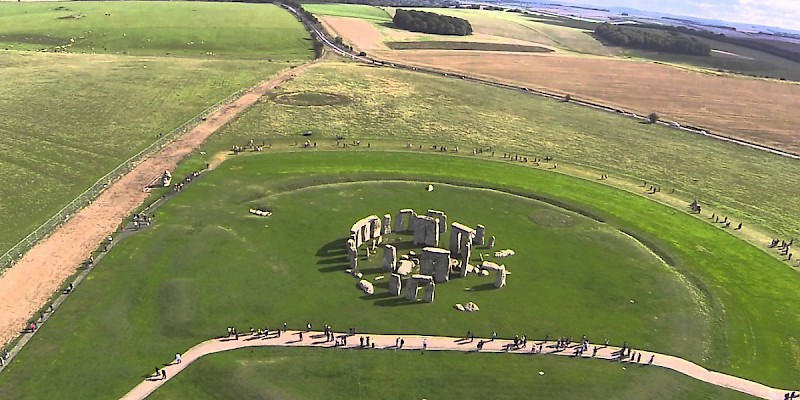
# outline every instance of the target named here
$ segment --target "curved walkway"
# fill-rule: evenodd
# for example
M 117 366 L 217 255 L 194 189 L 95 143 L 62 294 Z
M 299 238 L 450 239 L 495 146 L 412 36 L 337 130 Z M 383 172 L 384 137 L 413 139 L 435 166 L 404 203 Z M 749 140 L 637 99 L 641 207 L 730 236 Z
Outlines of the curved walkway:
M 574 347 L 561 350 L 555 349 L 555 342 L 531 341 L 528 348 L 509 350 L 514 342 L 510 340 L 490 340 L 477 338 L 472 341 L 461 338 L 426 336 L 404 336 L 361 333 L 349 337 L 347 346 L 335 346 L 334 342 L 326 341 L 324 332 L 304 332 L 302 341 L 298 331 L 288 331 L 279 336 L 273 331 L 267 339 L 262 336 L 241 335 L 238 340 L 233 338 L 220 338 L 208 340 L 193 347 L 181 356 L 181 364 L 172 363 L 164 367 L 167 375 L 166 380 L 154 376 L 146 379 L 121 398 L 121 400 L 133 400 L 144 399 L 167 381 L 182 371 L 193 362 L 205 355 L 248 347 L 277 346 L 314 347 L 340 349 L 356 349 L 360 347 L 357 336 L 369 336 L 376 350 L 396 350 L 396 342 L 401 336 L 405 342 L 401 350 L 423 350 L 423 340 L 427 341 L 427 351 L 455 351 L 470 352 L 477 351 L 477 343 L 482 340 L 486 342 L 480 352 L 526 354 L 530 354 L 532 349 L 542 345 L 542 354 L 549 355 L 575 356 Z M 592 350 L 596 345 L 598 350 L 594 358 L 613 360 L 624 363 L 648 365 L 652 357 L 652 365 L 670 369 L 706 383 L 731 389 L 763 399 L 784 400 L 789 391 L 772 388 L 752 381 L 708 370 L 691 362 L 676 357 L 633 349 L 634 353 L 641 354 L 641 363 L 628 361 L 629 356 L 620 360 L 618 347 L 589 344 L 588 350 L 580 358 L 592 358 Z M 335 337 L 342 337 L 338 332 Z

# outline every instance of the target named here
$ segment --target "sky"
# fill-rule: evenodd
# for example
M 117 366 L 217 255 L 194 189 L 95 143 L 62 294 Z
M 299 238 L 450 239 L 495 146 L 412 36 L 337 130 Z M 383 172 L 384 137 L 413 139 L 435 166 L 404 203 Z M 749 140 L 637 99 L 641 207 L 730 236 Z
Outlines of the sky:
M 770 26 L 775 26 L 795 30 L 800 30 L 800 0 L 661 0 L 579 0 L 575 3 L 589 4 L 606 7 L 629 7 L 647 11 L 654 11 L 703 18 Z

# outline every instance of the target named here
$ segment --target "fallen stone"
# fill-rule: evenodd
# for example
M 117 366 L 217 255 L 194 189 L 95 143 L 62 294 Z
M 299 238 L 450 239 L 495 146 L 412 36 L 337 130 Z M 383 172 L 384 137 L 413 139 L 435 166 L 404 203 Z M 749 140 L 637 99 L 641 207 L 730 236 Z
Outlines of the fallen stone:
M 465 305 L 465 310 L 471 312 L 478 311 L 480 310 L 478 306 L 473 302 L 468 302 L 466 306 Z
M 358 284 L 357 285 L 358 288 L 368 295 L 373 295 L 374 293 L 374 288 L 372 283 L 366 280 L 360 280 Z
M 506 249 L 502 250 L 495 252 L 494 256 L 498 258 L 501 258 L 513 256 L 515 253 L 513 250 L 509 249 Z
M 459 311 L 465 311 L 465 307 L 462 304 L 458 303 L 456 304 L 455 304 L 454 308 Z
M 401 260 L 397 265 L 397 274 L 404 276 L 409 274 L 414 266 L 414 262 L 407 260 Z

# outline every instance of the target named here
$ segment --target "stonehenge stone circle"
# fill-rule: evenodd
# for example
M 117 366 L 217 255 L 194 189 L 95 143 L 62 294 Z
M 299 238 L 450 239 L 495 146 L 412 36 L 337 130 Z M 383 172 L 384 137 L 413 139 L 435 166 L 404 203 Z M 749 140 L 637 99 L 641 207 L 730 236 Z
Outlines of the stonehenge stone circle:
M 493 235 L 486 240 L 486 231 L 484 225 L 477 225 L 477 230 L 457 222 L 450 223 L 450 237 L 449 248 L 440 248 L 441 234 L 447 231 L 447 216 L 444 212 L 436 210 L 428 210 L 424 215 L 418 214 L 412 209 L 402 209 L 396 215 L 393 226 L 391 214 L 385 214 L 381 217 L 371 215 L 361 219 L 351 226 L 350 235 L 346 243 L 349 267 L 347 271 L 359 279 L 358 288 L 368 295 L 374 294 L 374 285 L 366 279 L 360 279 L 363 275 L 358 268 L 358 250 L 364 243 L 369 245 L 364 249 L 367 260 L 377 250 L 377 246 L 383 242 L 383 235 L 402 232 L 411 233 L 413 245 L 424 246 L 420 255 L 412 251 L 399 257 L 397 247 L 390 244 L 383 245 L 382 271 L 391 273 L 389 281 L 389 293 L 393 296 L 399 296 L 404 292 L 405 299 L 416 300 L 420 290 L 424 289 L 424 301 L 429 303 L 434 301 L 436 283 L 448 282 L 454 269 L 458 267 L 461 277 L 465 277 L 472 271 L 488 276 L 491 270 L 494 274 L 494 286 L 499 289 L 505 286 L 508 273 L 505 266 L 483 260 L 482 254 L 480 268 L 469 265 L 474 245 L 482 245 L 486 242 L 489 249 L 495 246 L 496 239 Z M 419 266 L 419 274 L 412 275 L 406 280 L 404 289 L 403 277 L 409 275 L 415 266 Z M 469 311 L 474 302 L 463 308 Z

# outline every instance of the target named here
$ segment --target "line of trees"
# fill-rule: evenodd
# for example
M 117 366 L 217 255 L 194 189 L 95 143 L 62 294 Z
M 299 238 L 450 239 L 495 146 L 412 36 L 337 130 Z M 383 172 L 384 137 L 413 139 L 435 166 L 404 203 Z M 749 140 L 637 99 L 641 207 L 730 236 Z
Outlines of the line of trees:
M 471 35 L 473 31 L 471 24 L 467 20 L 455 17 L 447 16 L 429 12 L 410 10 L 397 9 L 393 21 L 395 27 L 415 32 L 446 35 L 453 35 L 464 36 Z
M 604 41 L 614 45 L 652 51 L 665 52 L 701 56 L 709 56 L 711 52 L 711 46 L 693 37 L 670 31 L 668 32 L 622 26 L 604 23 L 597 26 L 594 32 L 597 37 Z
M 759 51 L 796 62 L 800 62 L 800 45 L 796 51 L 779 46 L 771 44 L 765 39 L 758 39 L 743 37 L 738 37 L 728 36 L 723 33 L 715 33 L 711 31 L 694 29 L 683 26 L 675 26 L 651 24 L 643 25 L 648 28 L 687 34 L 743 47 L 750 49 Z

